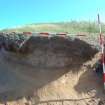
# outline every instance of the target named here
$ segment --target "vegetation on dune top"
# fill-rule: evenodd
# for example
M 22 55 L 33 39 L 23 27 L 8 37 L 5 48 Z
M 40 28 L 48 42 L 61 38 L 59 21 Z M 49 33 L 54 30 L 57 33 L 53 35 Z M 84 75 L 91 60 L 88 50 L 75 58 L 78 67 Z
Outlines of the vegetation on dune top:
M 35 32 L 62 32 L 77 33 L 82 33 L 80 32 L 89 33 L 97 33 L 99 32 L 99 28 L 97 22 L 91 22 L 83 21 L 79 22 L 75 21 L 70 21 L 72 22 L 65 22 L 53 23 L 49 23 L 35 24 L 26 25 L 22 27 L 21 27 L 6 29 L 1 30 L 1 32 L 26 32 L 24 31 L 28 32 L 26 31 Z M 105 32 L 105 24 L 102 23 L 102 32 Z

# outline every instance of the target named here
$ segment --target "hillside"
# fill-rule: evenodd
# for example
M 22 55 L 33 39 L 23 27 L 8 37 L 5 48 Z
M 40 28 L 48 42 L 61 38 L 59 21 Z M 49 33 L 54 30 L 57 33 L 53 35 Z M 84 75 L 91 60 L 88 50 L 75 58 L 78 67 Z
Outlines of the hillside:
M 62 32 L 77 33 L 83 32 L 88 33 L 95 33 L 99 32 L 99 30 L 97 22 L 90 22 L 82 21 L 80 22 L 73 21 L 69 22 L 65 22 L 53 23 L 49 23 L 31 24 L 23 26 L 10 29 L 4 29 L 0 31 L 7 32 L 23 32 L 27 31 L 36 32 Z M 102 31 L 105 32 L 105 24 L 102 23 Z

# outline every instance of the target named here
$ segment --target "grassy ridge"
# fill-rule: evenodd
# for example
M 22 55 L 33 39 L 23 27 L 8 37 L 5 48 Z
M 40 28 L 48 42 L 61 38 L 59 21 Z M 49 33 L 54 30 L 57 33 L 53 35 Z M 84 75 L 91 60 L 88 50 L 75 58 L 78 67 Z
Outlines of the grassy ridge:
M 38 24 L 34 24 L 26 25 L 22 27 L 13 28 L 11 29 L 4 29 L 0 31 L 5 32 L 21 32 L 25 31 L 38 32 L 62 32 L 77 33 L 83 32 L 86 33 L 95 33 L 99 32 L 98 24 L 96 22 L 92 22 L 80 21 L 82 22 L 70 21 L 72 22 L 68 22 L 54 23 L 48 23 Z M 105 32 L 105 24 L 102 24 L 102 32 Z

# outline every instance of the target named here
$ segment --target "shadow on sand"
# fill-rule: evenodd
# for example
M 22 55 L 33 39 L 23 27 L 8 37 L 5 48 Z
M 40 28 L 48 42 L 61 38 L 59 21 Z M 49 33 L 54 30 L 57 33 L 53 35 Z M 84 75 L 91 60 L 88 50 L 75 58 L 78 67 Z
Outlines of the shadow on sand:
M 92 101 L 96 102 L 94 101 L 98 100 L 96 101 L 101 100 L 98 102 L 103 104 L 102 105 L 104 105 L 105 103 L 105 92 L 104 88 L 103 75 L 101 75 L 97 74 L 94 70 L 91 69 L 93 68 L 89 69 L 83 73 L 80 77 L 78 82 L 75 87 L 75 89 L 79 94 L 83 94 L 81 93 L 86 94 L 87 94 L 91 97 L 94 97 L 96 99 Z M 101 105 L 102 104 L 99 104 L 97 105 Z

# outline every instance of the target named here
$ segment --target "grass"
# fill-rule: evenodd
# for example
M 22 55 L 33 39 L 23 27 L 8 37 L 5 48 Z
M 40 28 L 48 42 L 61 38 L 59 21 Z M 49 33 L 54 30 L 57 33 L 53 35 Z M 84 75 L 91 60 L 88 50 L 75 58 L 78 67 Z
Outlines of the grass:
M 97 22 L 93 22 L 81 21 L 80 22 L 74 21 L 70 21 L 72 22 L 67 22 L 51 23 L 35 24 L 31 24 L 23 26 L 24 27 L 20 27 L 9 29 L 4 29 L 0 31 L 3 32 L 27 32 L 25 31 L 29 32 L 27 31 L 34 32 L 65 32 L 77 34 L 78 33 L 82 33 L 80 32 L 85 33 L 89 33 L 87 34 L 92 33 L 97 33 L 99 32 L 99 28 Z M 105 33 L 105 25 L 103 22 L 102 25 L 102 32 Z

